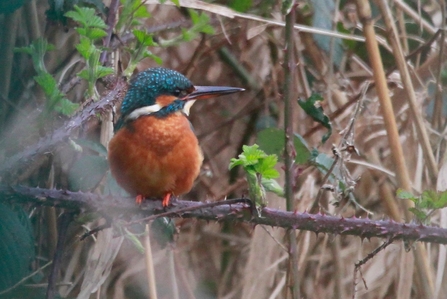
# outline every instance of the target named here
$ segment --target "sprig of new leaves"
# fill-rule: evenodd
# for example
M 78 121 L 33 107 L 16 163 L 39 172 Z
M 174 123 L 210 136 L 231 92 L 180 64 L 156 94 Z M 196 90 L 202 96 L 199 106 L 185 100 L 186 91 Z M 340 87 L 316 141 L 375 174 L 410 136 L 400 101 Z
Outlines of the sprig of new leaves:
M 284 198 L 284 193 L 283 189 L 277 182 L 275 178 L 279 177 L 279 172 L 274 168 L 277 162 L 278 158 L 275 154 L 267 155 L 264 151 L 260 150 L 258 145 L 255 144 L 251 146 L 243 145 L 243 152 L 236 158 L 231 159 L 229 169 L 231 169 L 237 166 L 242 166 L 245 172 L 249 186 L 249 191 L 250 197 L 256 204 L 259 208 L 266 205 L 265 195 L 266 191 L 272 192 Z
M 114 73 L 113 68 L 101 66 L 99 60 L 102 49 L 98 48 L 95 44 L 96 41 L 106 36 L 107 34 L 105 30 L 107 26 L 103 20 L 98 16 L 93 8 L 75 6 L 73 10 L 66 13 L 65 16 L 72 19 L 80 25 L 74 29 L 80 34 L 80 41 L 76 48 L 81 55 L 85 59 L 86 65 L 86 69 L 80 71 L 77 75 L 88 82 L 88 89 L 87 93 L 91 98 L 95 93 L 95 85 L 97 80 L 101 78 Z
M 44 57 L 47 51 L 52 51 L 55 47 L 47 42 L 44 38 L 39 38 L 34 41 L 27 47 L 18 48 L 14 51 L 25 53 L 31 56 L 34 68 L 37 74 L 34 79 L 42 89 L 47 99 L 45 107 L 45 112 L 48 113 L 55 111 L 65 115 L 70 115 L 74 113 L 79 106 L 77 103 L 74 103 L 67 99 L 64 94 L 60 90 L 56 80 L 47 70 L 44 63 Z
M 421 223 L 425 223 L 429 222 L 431 216 L 436 210 L 447 207 L 447 191 L 438 192 L 433 190 L 427 190 L 423 192 L 419 197 L 415 195 L 410 192 L 400 189 L 398 189 L 397 193 L 397 197 L 401 199 L 407 199 L 412 201 L 416 205 L 408 210 L 411 211 Z

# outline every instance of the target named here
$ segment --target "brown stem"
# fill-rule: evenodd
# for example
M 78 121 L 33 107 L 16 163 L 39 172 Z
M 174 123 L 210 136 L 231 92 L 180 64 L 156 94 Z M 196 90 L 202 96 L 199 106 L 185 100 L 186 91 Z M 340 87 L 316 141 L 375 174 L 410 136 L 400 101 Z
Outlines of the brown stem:
M 293 121 L 293 103 L 296 99 L 294 83 L 296 70 L 295 55 L 294 29 L 295 17 L 295 5 L 293 5 L 290 11 L 286 16 L 285 39 L 285 50 L 286 52 L 284 64 L 284 74 L 285 78 L 284 89 L 284 118 L 285 140 L 285 189 L 286 207 L 287 211 L 292 211 L 294 204 L 294 195 L 293 188 L 294 182 L 293 167 L 296 154 L 294 148 L 293 138 L 294 138 L 293 130 L 294 126 Z M 296 299 L 300 298 L 298 267 L 298 257 L 296 235 L 294 229 L 287 232 L 289 247 L 289 275 L 292 298 Z

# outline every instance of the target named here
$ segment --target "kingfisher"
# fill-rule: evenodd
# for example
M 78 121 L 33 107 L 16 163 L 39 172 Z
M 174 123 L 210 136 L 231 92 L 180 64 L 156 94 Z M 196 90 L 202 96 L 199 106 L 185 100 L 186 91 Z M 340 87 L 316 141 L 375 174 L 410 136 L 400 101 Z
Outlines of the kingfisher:
M 170 69 L 158 67 L 147 69 L 141 72 L 132 79 L 121 106 L 121 114 L 115 126 L 115 133 L 108 146 L 108 158 L 112 175 L 120 186 L 130 194 L 136 197 L 136 202 L 140 204 L 145 199 L 162 199 L 163 207 L 169 206 L 171 196 L 179 196 L 190 191 L 202 165 L 203 157 L 197 138 L 188 119 L 190 109 L 196 100 L 202 100 L 243 91 L 243 88 L 218 86 L 194 86 L 190 80 L 178 72 Z

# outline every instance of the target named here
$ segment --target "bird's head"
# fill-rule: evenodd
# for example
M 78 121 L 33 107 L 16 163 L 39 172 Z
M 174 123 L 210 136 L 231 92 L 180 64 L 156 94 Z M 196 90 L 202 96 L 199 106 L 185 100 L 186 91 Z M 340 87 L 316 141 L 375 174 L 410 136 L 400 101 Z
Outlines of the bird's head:
M 242 91 L 245 89 L 233 87 L 209 86 L 194 86 L 191 81 L 181 74 L 173 70 L 164 68 L 150 68 L 138 74 L 138 75 L 130 81 L 130 85 L 121 107 L 121 116 L 116 128 L 118 129 L 126 123 L 134 120 L 142 116 L 153 115 L 160 118 L 168 116 L 169 114 L 181 111 L 187 115 L 192 105 L 196 100 L 212 98 L 218 96 Z

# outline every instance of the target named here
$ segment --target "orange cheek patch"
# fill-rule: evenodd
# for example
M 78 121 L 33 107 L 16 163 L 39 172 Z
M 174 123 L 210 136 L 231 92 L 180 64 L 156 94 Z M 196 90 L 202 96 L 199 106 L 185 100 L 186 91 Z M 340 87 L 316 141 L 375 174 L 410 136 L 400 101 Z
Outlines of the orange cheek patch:
M 177 99 L 177 97 L 170 95 L 161 95 L 156 98 L 156 103 L 162 107 L 168 106 L 170 104 L 175 100 Z

